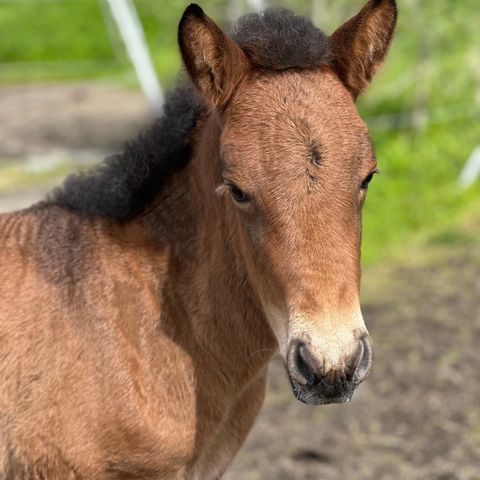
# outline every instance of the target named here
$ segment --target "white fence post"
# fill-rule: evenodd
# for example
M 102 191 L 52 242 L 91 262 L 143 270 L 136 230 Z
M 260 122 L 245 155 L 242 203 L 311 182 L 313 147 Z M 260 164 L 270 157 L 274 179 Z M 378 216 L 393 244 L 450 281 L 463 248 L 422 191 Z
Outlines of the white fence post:
M 257 11 L 261 11 L 265 9 L 266 8 L 266 4 L 265 0 L 247 0 L 248 3 L 251 7 L 252 8 Z
M 116 22 L 130 58 L 133 65 L 142 88 L 155 114 L 160 115 L 164 101 L 164 97 L 161 86 L 155 71 L 141 23 L 132 0 L 107 0 L 111 9 L 113 17 Z
M 480 176 L 480 145 L 474 151 L 469 158 L 464 167 L 459 177 L 458 181 L 460 185 L 463 189 L 466 189 L 473 185 Z

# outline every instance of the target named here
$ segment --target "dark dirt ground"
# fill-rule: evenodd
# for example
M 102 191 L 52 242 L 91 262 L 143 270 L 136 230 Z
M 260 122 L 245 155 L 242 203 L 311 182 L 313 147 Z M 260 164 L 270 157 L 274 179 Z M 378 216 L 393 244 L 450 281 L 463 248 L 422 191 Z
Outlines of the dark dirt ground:
M 480 241 L 480 220 L 460 225 L 454 243 L 441 245 L 429 243 L 408 247 L 408 252 L 388 264 L 365 270 L 363 285 L 363 312 L 374 343 L 376 360 L 372 376 L 359 388 L 350 404 L 338 406 L 307 407 L 294 399 L 281 362 L 277 359 L 272 366 L 266 403 L 246 444 L 225 476 L 225 480 L 404 480 L 480 480 Z M 142 97 L 138 94 L 88 85 L 73 86 L 17 87 L 0 90 L 0 122 L 0 158 L 43 152 L 58 148 L 115 150 L 148 120 L 148 111 Z M 38 192 L 29 189 L 19 201 L 33 201 Z

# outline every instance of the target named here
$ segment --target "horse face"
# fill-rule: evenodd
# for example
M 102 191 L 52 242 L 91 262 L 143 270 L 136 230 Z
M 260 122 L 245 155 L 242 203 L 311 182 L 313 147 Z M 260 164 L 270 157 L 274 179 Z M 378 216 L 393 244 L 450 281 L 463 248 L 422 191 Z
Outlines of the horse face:
M 329 40 L 332 57 L 326 65 L 305 69 L 258 69 L 249 60 L 248 56 L 209 19 L 197 10 L 181 21 L 180 44 L 187 69 L 206 101 L 216 108 L 222 128 L 220 143 L 222 177 L 219 192 L 226 203 L 225 213 L 236 226 L 235 231 L 251 281 L 259 296 L 267 319 L 276 337 L 297 398 L 311 404 L 349 401 L 357 385 L 369 374 L 372 362 L 372 351 L 359 305 L 361 213 L 368 185 L 376 170 L 376 162 L 366 127 L 357 114 L 354 101 L 365 87 L 385 55 L 395 24 L 394 1 L 371 0 L 361 12 L 332 35 Z
M 327 70 L 307 73 L 290 71 L 262 76 L 245 85 L 226 110 L 224 127 L 221 139 L 224 189 L 234 213 L 239 220 L 244 255 L 270 324 L 277 338 L 298 398 L 310 403 L 342 402 L 350 399 L 354 386 L 366 378 L 371 366 L 371 349 L 359 306 L 361 211 L 369 181 L 376 168 L 376 162 L 366 128 L 356 112 L 352 97 L 333 73 Z

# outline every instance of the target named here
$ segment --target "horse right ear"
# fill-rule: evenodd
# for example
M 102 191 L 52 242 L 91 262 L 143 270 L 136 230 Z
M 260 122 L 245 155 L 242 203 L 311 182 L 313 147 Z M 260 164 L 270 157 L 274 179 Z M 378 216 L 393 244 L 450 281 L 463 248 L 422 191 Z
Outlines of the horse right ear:
M 331 45 L 333 52 L 333 67 L 339 77 L 355 99 L 364 91 L 383 62 L 389 48 L 397 21 L 397 9 L 395 0 L 370 0 L 363 9 L 355 16 L 338 29 L 330 38 Z
M 179 46 L 185 67 L 193 82 L 200 91 L 203 97 L 210 105 L 221 109 L 228 103 L 236 88 L 248 75 L 250 71 L 250 64 L 245 54 L 238 45 L 221 30 L 203 11 L 197 4 L 191 4 L 185 11 L 179 24 L 178 37 Z

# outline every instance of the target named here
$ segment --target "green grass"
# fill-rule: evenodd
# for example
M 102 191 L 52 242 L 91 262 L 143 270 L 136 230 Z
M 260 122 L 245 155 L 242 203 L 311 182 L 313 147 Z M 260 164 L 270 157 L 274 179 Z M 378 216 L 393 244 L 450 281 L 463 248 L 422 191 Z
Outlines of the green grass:
M 366 264 L 370 264 L 391 254 L 393 250 L 400 249 L 410 236 L 454 227 L 459 217 L 479 201 L 480 189 L 479 184 L 465 192 L 461 191 L 457 184 L 458 175 L 464 163 L 480 140 L 480 124 L 466 121 L 434 126 L 418 131 L 399 131 L 377 134 L 373 132 L 381 174 L 372 182 L 365 207 L 364 224 L 363 259 Z
M 95 1 L 61 2 L 45 2 L 37 1 L 27 2 L 21 1 L 0 4 L 0 30 L 2 34 L 0 41 L 0 60 L 2 64 L 0 71 L 0 82 L 7 83 L 52 79 L 59 80 L 86 77 L 98 77 L 106 74 L 119 73 L 125 69 L 126 61 L 116 57 L 103 22 L 99 3 Z
M 117 77 L 124 80 L 127 85 L 132 84 L 131 76 L 132 68 L 128 60 L 125 49 L 115 25 L 112 21 L 106 21 L 110 16 L 108 8 L 101 8 L 100 0 L 76 0 L 64 1 L 20 0 L 16 2 L 0 3 L 0 30 L 2 34 L 0 40 L 0 83 L 20 83 L 42 80 L 69 80 L 87 78 Z M 186 3 L 178 0 L 136 0 L 136 4 L 144 29 L 156 69 L 163 84 L 168 86 L 173 82 L 180 67 L 180 60 L 176 45 L 176 28 Z M 209 1 L 215 5 L 220 3 Z
M 100 60 L 112 58 L 112 51 L 106 31 L 101 22 L 101 13 L 97 2 L 92 1 L 60 3 L 24 2 L 0 4 L 0 28 L 2 32 L 1 47 L 1 57 L 4 62 L 77 60 L 94 59 Z

